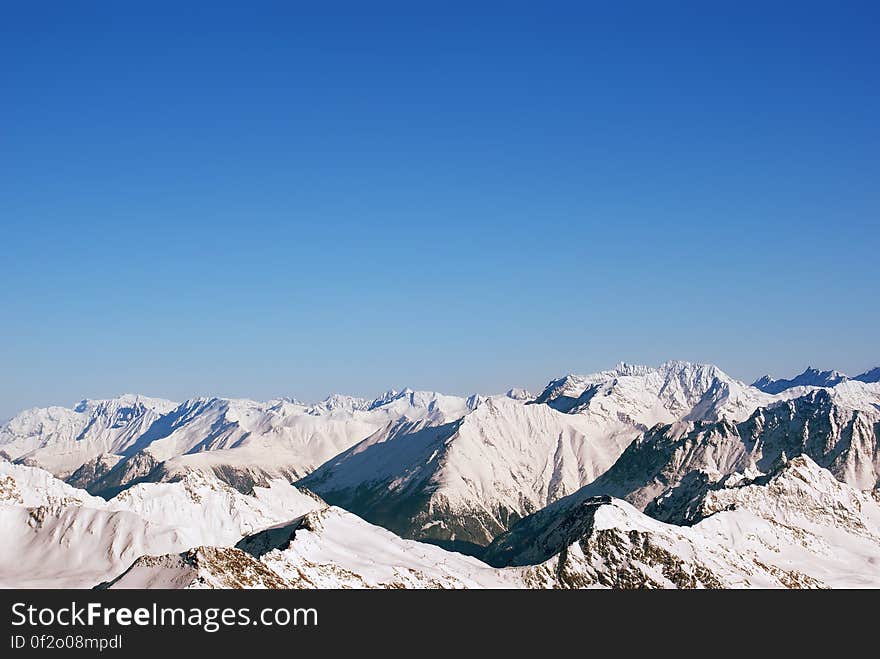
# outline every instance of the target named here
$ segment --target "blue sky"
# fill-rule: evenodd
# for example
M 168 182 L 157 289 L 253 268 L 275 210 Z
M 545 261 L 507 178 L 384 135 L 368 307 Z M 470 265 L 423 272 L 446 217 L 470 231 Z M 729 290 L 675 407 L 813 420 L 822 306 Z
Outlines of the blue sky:
M 333 390 L 366 395 L 402 385 L 460 393 L 540 386 L 553 376 L 608 368 L 619 360 L 656 363 L 672 358 L 715 362 L 734 376 L 791 375 L 809 364 L 855 373 L 878 363 L 880 210 L 880 46 L 876 3 L 612 3 L 347 3 L 254 3 L 181 8 L 179 3 L 60 3 L 5 3 L 0 28 L 0 236 L 0 418 L 25 407 L 137 392 L 179 399 L 195 395 L 322 397 Z

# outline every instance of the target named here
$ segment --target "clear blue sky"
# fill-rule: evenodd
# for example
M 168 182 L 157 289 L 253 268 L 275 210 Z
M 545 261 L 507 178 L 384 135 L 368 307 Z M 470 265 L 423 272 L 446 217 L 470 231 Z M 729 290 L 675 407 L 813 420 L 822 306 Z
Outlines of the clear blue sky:
M 880 10 L 874 2 L 510 3 L 196 3 L 8 3 L 0 21 L 0 365 L 0 418 L 25 407 L 137 392 L 177 399 L 205 394 L 316 399 L 334 390 L 365 395 L 404 385 L 459 393 L 539 386 L 555 375 L 607 368 L 620 360 L 656 363 L 672 358 L 714 362 L 735 376 L 790 375 L 809 364 L 855 372 L 878 363 L 880 210 Z

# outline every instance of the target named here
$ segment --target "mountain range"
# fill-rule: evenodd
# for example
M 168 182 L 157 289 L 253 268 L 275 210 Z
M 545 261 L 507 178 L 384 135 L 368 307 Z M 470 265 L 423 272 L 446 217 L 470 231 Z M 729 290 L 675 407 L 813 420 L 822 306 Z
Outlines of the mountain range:
M 835 370 L 820 371 L 812 367 L 808 367 L 800 374 L 790 379 L 775 379 L 768 375 L 763 376 L 754 382 L 752 386 L 771 394 L 776 394 L 791 388 L 803 386 L 831 387 L 850 379 L 867 383 L 880 382 L 880 367 L 876 367 L 851 378 L 840 372 Z
M 7 541 L 0 552 L 0 585 L 18 587 L 507 587 L 854 587 L 880 584 L 880 368 L 850 378 L 836 371 L 807 370 L 792 379 L 762 378 L 748 386 L 712 365 L 675 361 L 652 367 L 622 363 L 604 372 L 555 378 L 536 396 L 520 389 L 497 395 L 460 397 L 406 389 L 367 399 L 335 395 L 313 405 L 286 398 L 267 402 L 201 397 L 179 403 L 136 395 L 24 411 L 0 427 L 0 524 Z

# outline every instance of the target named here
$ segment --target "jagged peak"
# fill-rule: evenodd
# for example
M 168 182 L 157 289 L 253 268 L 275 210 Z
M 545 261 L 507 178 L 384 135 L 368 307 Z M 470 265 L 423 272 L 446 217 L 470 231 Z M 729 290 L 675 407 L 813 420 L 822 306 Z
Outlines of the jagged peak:
M 620 362 L 614 369 L 587 375 L 568 375 L 550 382 L 533 402 L 549 404 L 559 411 L 570 413 L 585 413 L 596 399 L 600 407 L 605 404 L 601 401 L 609 395 L 619 396 L 624 406 L 650 408 L 649 398 L 663 400 L 675 414 L 717 417 L 726 414 L 742 415 L 743 411 L 758 404 L 755 391 L 751 393 L 746 385 L 730 377 L 715 365 L 677 360 L 671 360 L 655 367 Z
M 405 393 L 403 392 L 409 389 L 405 386 L 403 391 L 399 391 L 393 388 L 388 390 L 376 397 L 370 402 L 369 407 L 371 410 L 386 404 L 396 399 Z
M 833 387 L 849 379 L 845 374 L 836 370 L 828 370 L 822 371 L 812 366 L 808 366 L 804 371 L 789 379 L 784 378 L 775 379 L 769 375 L 765 375 L 753 382 L 751 386 L 771 394 L 778 394 L 788 389 L 804 386 Z
M 95 410 L 101 410 L 128 407 L 139 407 L 149 409 L 156 409 L 163 410 L 173 408 L 178 403 L 165 399 L 145 396 L 140 394 L 127 393 L 116 397 L 104 399 L 83 399 L 73 408 L 75 412 L 82 413 L 91 412 Z
M 848 376 L 841 372 L 833 369 L 823 371 L 812 366 L 808 366 L 803 372 L 795 378 L 814 378 L 825 381 L 835 383 L 841 382 L 847 380 Z
M 321 409 L 332 412 L 337 410 L 352 411 L 363 410 L 368 408 L 370 402 L 363 398 L 342 394 L 335 393 L 329 395 L 319 403 L 313 406 L 316 409 Z
M 644 375 L 656 369 L 656 368 L 645 365 L 629 363 L 625 361 L 621 361 L 616 364 L 612 370 L 612 372 L 622 376 L 627 376 Z

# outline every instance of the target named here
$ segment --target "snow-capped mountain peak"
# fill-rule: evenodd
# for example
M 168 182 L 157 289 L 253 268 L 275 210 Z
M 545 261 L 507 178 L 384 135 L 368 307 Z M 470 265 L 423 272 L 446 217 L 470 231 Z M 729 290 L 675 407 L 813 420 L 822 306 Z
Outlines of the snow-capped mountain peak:
M 534 395 L 526 389 L 522 388 L 511 388 L 504 394 L 509 398 L 514 400 L 525 401 L 529 401 L 534 399 Z
M 510 531 L 498 537 L 487 550 L 483 558 L 495 566 L 535 565 L 533 577 L 565 586 L 652 587 L 850 587 L 880 584 L 880 575 L 871 567 L 880 556 L 880 506 L 875 499 L 837 480 L 808 457 L 802 456 L 780 463 L 772 474 L 755 478 L 736 474 L 717 486 L 705 487 L 691 508 L 697 512 L 688 527 L 662 523 L 643 514 L 629 504 L 606 495 L 577 500 L 568 505 L 555 505 L 519 521 Z
M 773 394 L 745 385 L 711 364 L 672 361 L 653 367 L 621 363 L 611 370 L 554 379 L 536 399 L 524 391 L 464 397 L 406 389 L 367 399 L 334 395 L 317 404 L 206 397 L 175 403 L 133 395 L 82 402 L 74 408 L 28 409 L 0 428 L 0 585 L 146 585 L 160 587 L 575 587 L 791 587 L 877 584 L 870 567 L 880 560 L 880 522 L 876 495 L 880 476 L 880 384 L 810 368 L 802 380 L 840 381 L 830 386 L 798 385 Z M 491 561 L 495 566 L 416 541 L 426 540 Z
M 106 399 L 82 399 L 74 408 L 75 413 L 92 414 L 97 412 L 106 414 L 125 409 L 136 408 L 155 410 L 164 413 L 174 408 L 178 404 L 168 400 L 145 396 L 138 394 L 124 394 L 117 397 Z

